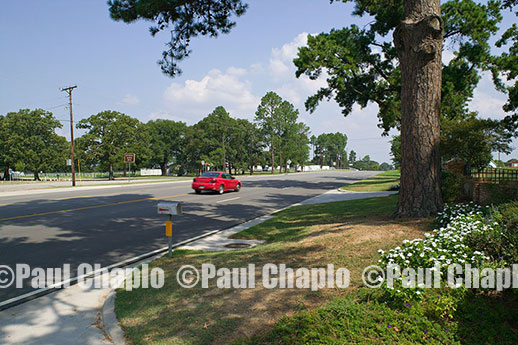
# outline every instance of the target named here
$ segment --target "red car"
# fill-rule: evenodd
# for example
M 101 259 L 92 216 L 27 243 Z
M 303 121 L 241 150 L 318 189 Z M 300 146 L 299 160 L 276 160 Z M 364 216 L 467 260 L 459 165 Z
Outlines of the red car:
M 241 188 L 241 182 L 237 179 L 229 174 L 224 172 L 218 172 L 213 171 L 209 172 L 206 172 L 199 176 L 193 179 L 192 187 L 198 195 L 203 190 L 207 190 L 216 191 L 220 194 L 222 194 L 226 191 L 234 191 L 238 192 Z

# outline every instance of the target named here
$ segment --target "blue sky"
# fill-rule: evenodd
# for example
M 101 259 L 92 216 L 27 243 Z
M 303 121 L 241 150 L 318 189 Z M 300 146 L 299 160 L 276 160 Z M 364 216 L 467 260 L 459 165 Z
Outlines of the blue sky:
M 193 54 L 180 64 L 184 74 L 174 80 L 162 74 L 157 63 L 168 37 L 168 33 L 162 33 L 153 38 L 147 30 L 151 23 L 141 22 L 126 24 L 110 20 L 106 1 L 81 0 L 5 1 L 0 16 L 0 115 L 23 108 L 42 108 L 50 110 L 65 125 L 59 133 L 69 138 L 68 108 L 66 94 L 58 89 L 72 85 L 79 85 L 73 92 L 75 121 L 105 110 L 117 110 L 146 122 L 152 119 L 162 118 L 184 121 L 191 125 L 209 114 L 216 106 L 222 105 L 235 117 L 252 119 L 261 97 L 268 91 L 275 91 L 295 105 L 300 111 L 300 117 L 316 135 L 325 132 L 344 132 L 349 138 L 347 150 L 355 150 L 360 157 L 367 155 L 380 162 L 390 161 L 390 138 L 381 137 L 381 130 L 377 128 L 376 106 L 372 105 L 363 110 L 357 108 L 345 119 L 334 102 L 322 104 L 313 115 L 305 112 L 303 103 L 323 82 L 295 78 L 292 60 L 299 46 L 305 44 L 305 36 L 356 23 L 365 24 L 365 20 L 351 16 L 352 5 L 339 3 L 329 4 L 328 0 L 261 0 L 251 1 L 248 12 L 237 20 L 237 24 L 230 34 L 221 36 L 216 39 L 198 38 L 192 41 Z M 489 76 L 484 76 L 470 108 L 498 119 L 504 116 L 501 108 L 506 97 L 494 91 Z M 511 156 L 518 156 L 516 149 Z

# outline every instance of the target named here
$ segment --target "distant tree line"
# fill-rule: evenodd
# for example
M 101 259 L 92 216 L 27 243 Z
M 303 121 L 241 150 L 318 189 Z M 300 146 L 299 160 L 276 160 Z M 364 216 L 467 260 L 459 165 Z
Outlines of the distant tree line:
M 74 151 L 76 162 L 83 172 L 109 172 L 109 178 L 113 180 L 115 170 L 126 173 L 127 165 L 123 162 L 124 153 L 136 153 L 136 161 L 131 168 L 160 168 L 163 176 L 169 173 L 183 175 L 189 173 L 196 173 L 203 169 L 220 170 L 235 173 L 253 172 L 255 166 L 267 167 L 273 174 L 278 167 L 286 173 L 290 167 L 303 166 L 309 163 L 340 168 L 354 167 L 363 170 L 387 170 L 392 167 L 386 163 L 380 164 L 370 160 L 369 155 L 358 161 L 354 150 L 348 155 L 346 151 L 347 137 L 344 133 L 326 133 L 310 137 L 310 128 L 298 120 L 299 112 L 293 105 L 273 92 L 268 92 L 260 101 L 253 121 L 232 117 L 223 106 L 219 106 L 196 124 L 189 126 L 183 122 L 161 119 L 143 123 L 137 119 L 116 111 L 108 110 L 81 120 L 76 124 L 76 128 L 84 130 L 84 134 L 74 140 Z M 34 179 L 39 180 L 39 173 L 71 171 L 66 162 L 70 155 L 70 143 L 55 132 L 63 126 L 50 112 L 40 109 L 23 109 L 0 117 L 0 168 L 4 173 L 4 179 L 9 179 L 10 171 L 30 171 L 34 173 Z M 310 143 L 313 151 L 313 159 L 309 161 Z
M 268 92 L 262 99 L 258 107 L 253 121 L 231 117 L 224 107 L 219 106 L 199 122 L 189 127 L 183 122 L 160 119 L 143 123 L 137 119 L 116 111 L 107 110 L 79 121 L 75 127 L 86 132 L 74 141 L 75 164 L 79 163 L 82 172 L 108 171 L 110 180 L 114 178 L 114 171 L 124 171 L 127 167 L 123 160 L 124 153 L 136 153 L 136 162 L 131 166 L 135 169 L 152 167 L 161 169 L 163 175 L 170 173 L 180 174 L 195 173 L 202 169 L 224 170 L 235 173 L 248 171 L 252 172 L 255 165 L 268 166 L 272 173 L 279 167 L 286 172 L 292 166 L 302 166 L 309 162 L 309 127 L 298 121 L 298 110 L 274 92 Z M 66 161 L 70 156 L 70 142 L 55 132 L 63 127 L 51 112 L 40 109 L 22 109 L 17 112 L 12 112 L 0 117 L 0 165 L 5 179 L 9 179 L 10 171 L 30 171 L 34 173 L 34 180 L 40 180 L 39 173 L 71 171 Z M 319 164 L 343 168 L 348 166 L 346 150 L 347 138 L 344 133 L 322 134 L 315 138 L 315 160 Z

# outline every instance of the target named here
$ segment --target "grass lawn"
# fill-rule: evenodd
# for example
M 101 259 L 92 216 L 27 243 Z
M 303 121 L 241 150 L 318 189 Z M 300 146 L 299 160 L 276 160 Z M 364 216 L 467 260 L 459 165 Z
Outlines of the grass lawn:
M 386 250 L 400 245 L 403 240 L 421 237 L 433 228 L 432 219 L 395 220 L 389 217 L 396 206 L 398 195 L 385 197 L 292 207 L 277 214 L 274 218 L 237 234 L 234 238 L 265 239 L 265 244 L 253 248 L 228 252 L 175 251 L 172 258 L 163 257 L 151 264 L 165 270 L 165 286 L 160 289 L 136 289 L 132 291 L 118 290 L 115 305 L 115 310 L 129 344 L 232 344 L 236 345 L 283 344 L 500 344 L 518 344 L 518 293 L 472 292 L 464 290 L 444 289 L 429 290 L 422 301 L 407 303 L 391 299 L 380 290 L 364 288 L 360 275 L 366 266 L 377 263 L 379 258 L 378 249 Z M 351 273 L 351 285 L 345 289 L 265 289 L 261 282 L 261 269 L 266 263 L 283 264 L 293 269 L 324 267 L 328 264 L 349 269 Z M 180 287 L 175 278 L 181 265 L 191 265 L 199 269 L 204 262 L 213 264 L 218 268 L 243 268 L 255 263 L 256 288 L 250 289 L 216 288 L 215 278 L 209 281 L 209 288 L 196 287 L 189 289 Z M 371 188 L 389 183 L 382 178 L 367 185 Z
M 367 179 L 348 185 L 342 187 L 339 189 L 346 190 L 362 192 L 385 191 L 389 191 L 391 187 L 396 184 L 399 184 L 400 172 L 399 170 L 391 170 L 379 174 Z
M 160 289 L 139 289 L 128 292 L 124 290 L 117 291 L 116 312 L 130 344 L 226 344 L 238 339 L 248 339 L 268 331 L 282 317 L 306 310 L 312 310 L 327 301 L 355 293 L 361 285 L 361 273 L 364 267 L 376 262 L 379 248 L 386 249 L 398 245 L 403 239 L 420 237 L 430 226 L 430 220 L 397 221 L 389 218 L 397 202 L 397 196 L 348 201 L 316 205 L 299 206 L 282 211 L 273 219 L 242 232 L 239 237 L 265 239 L 268 243 L 254 248 L 229 252 L 208 252 L 176 251 L 173 258 L 163 257 L 152 264 L 165 270 L 165 286 Z M 213 280 L 207 290 L 197 286 L 191 289 L 181 288 L 176 281 L 176 272 L 183 265 L 192 265 L 199 269 L 203 263 L 211 263 L 218 267 L 244 267 L 253 262 L 256 266 L 256 280 L 260 283 L 260 270 L 265 263 L 284 264 L 290 268 L 309 267 L 325 267 L 328 263 L 351 270 L 351 286 L 347 289 L 325 289 L 314 292 L 308 289 L 266 289 L 259 283 L 255 289 L 217 289 Z

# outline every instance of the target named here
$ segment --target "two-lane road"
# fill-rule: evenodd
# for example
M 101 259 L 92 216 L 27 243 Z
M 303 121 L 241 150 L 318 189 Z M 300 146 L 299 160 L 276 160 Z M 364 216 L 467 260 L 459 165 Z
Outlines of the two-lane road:
M 32 268 L 56 268 L 71 264 L 73 277 L 76 268 L 80 263 L 99 264 L 105 266 L 164 247 L 167 243 L 164 233 L 165 216 L 157 215 L 156 205 L 159 200 L 183 201 L 183 214 L 173 218 L 173 241 L 179 242 L 211 231 L 230 227 L 339 187 L 376 174 L 375 172 L 320 172 L 285 175 L 242 177 L 243 187 L 240 193 L 231 192 L 220 195 L 206 192 L 200 195 L 195 194 L 190 187 L 191 181 L 157 183 L 141 185 L 137 184 L 116 188 L 110 187 L 82 188 L 72 191 L 54 192 L 38 192 L 38 194 L 0 197 L 0 265 L 6 265 L 14 269 L 17 263 L 27 263 Z M 22 289 L 7 288 L 0 289 L 0 302 L 31 291 L 28 280 Z

